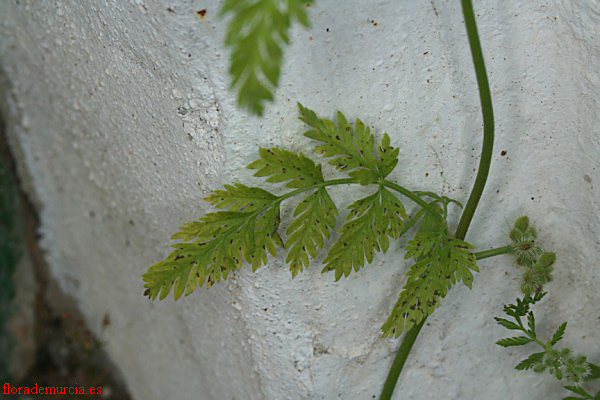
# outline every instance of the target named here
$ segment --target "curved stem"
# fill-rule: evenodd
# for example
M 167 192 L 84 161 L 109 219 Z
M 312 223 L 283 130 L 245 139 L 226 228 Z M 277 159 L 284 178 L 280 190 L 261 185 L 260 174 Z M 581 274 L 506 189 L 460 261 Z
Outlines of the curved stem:
M 482 151 L 479 166 L 474 185 L 458 225 L 455 237 L 459 239 L 464 239 L 484 189 L 490 169 L 493 149 L 494 131 L 494 121 L 492 103 L 488 80 L 471 0 L 461 0 L 463 14 L 478 85 L 483 117 L 483 137 Z M 380 400 L 387 400 L 391 399 L 397 380 L 413 345 L 425 322 L 425 317 L 420 324 L 415 326 L 407 332 L 403 339 L 402 343 L 393 363 L 384 387 Z
M 484 61 L 471 0 L 461 0 L 464 18 L 476 76 L 478 85 L 483 118 L 483 141 L 479 167 L 472 190 L 460 220 L 455 236 L 459 239 L 464 239 L 484 189 L 490 169 L 493 150 L 494 132 L 494 122 L 493 109 L 491 95 Z

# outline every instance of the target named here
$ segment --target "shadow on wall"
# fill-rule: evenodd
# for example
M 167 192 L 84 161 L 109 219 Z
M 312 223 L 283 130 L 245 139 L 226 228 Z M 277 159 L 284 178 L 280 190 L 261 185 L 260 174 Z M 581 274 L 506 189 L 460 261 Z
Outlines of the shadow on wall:
M 91 394 L 92 390 L 100 399 L 126 400 L 130 399 L 122 379 L 104 353 L 101 342 L 97 340 L 88 328 L 73 299 L 62 293 L 55 281 L 50 277 L 39 243 L 37 212 L 20 184 L 3 117 L 8 112 L 9 92 L 5 76 L 0 68 L 0 386 L 0 392 L 2 399 L 25 399 L 25 388 L 48 387 L 52 389 L 43 393 L 47 399 L 72 399 L 74 391 L 78 394 Z M 110 325 L 110 316 L 105 314 L 102 325 L 103 329 Z

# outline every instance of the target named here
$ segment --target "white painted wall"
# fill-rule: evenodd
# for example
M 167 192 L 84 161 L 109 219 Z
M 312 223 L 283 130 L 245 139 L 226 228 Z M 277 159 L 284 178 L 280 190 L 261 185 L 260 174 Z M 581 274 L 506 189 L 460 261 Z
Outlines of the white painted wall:
M 135 399 L 368 399 L 377 397 L 398 342 L 379 338 L 379 329 L 398 295 L 407 266 L 397 244 L 363 271 L 337 283 L 317 265 L 292 281 L 281 256 L 254 274 L 246 269 L 222 286 L 201 290 L 178 302 L 149 303 L 142 295 L 141 273 L 167 254 L 170 235 L 178 226 L 209 211 L 201 197 L 233 180 L 259 185 L 242 167 L 255 158 L 257 147 L 275 145 L 308 152 L 311 147 L 295 114 L 296 100 L 330 117 L 338 109 L 373 126 L 378 134 L 388 131 L 402 158 L 392 178 L 411 188 L 438 191 L 464 201 L 473 181 L 481 140 L 481 119 L 475 81 L 458 1 L 318 0 L 311 10 L 312 30 L 295 29 L 276 102 L 261 120 L 236 110 L 234 96 L 227 88 L 227 53 L 221 45 L 226 22 L 216 17 L 221 2 L 194 0 L 65 2 L 6 0 L 0 2 L 0 66 L 6 79 L 0 101 L 24 175 L 28 175 L 41 212 L 43 241 L 54 276 L 81 303 L 81 308 L 124 376 Z M 484 249 L 502 244 L 513 218 L 526 212 L 539 228 L 544 246 L 559 253 L 549 298 L 539 308 L 540 330 L 548 335 L 562 320 L 570 320 L 566 342 L 600 362 L 600 277 L 598 263 L 600 251 L 600 2 L 596 0 L 485 1 L 474 1 L 493 93 L 497 124 L 497 139 L 490 179 L 468 239 Z M 511 369 L 526 353 L 502 350 L 492 343 L 507 333 L 491 319 L 518 295 L 518 274 L 507 257 L 484 261 L 473 291 L 457 286 L 424 328 L 396 391 L 396 399 L 559 399 L 560 385 L 551 378 Z M 341 206 L 365 192 L 358 188 L 344 188 L 334 193 Z M 99 326 L 106 312 L 113 322 L 106 331 Z M 194 12 L 208 8 L 204 22 Z

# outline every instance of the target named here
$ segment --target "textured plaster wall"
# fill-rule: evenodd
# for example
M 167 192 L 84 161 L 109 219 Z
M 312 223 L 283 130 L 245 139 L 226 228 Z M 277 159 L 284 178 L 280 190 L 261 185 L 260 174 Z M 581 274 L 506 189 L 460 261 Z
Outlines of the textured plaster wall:
M 167 254 L 170 234 L 180 225 L 209 211 L 201 198 L 233 179 L 258 185 L 242 167 L 255 158 L 257 147 L 275 145 L 306 152 L 311 148 L 296 117 L 296 100 L 330 117 L 338 109 L 352 117 L 360 117 L 380 134 L 387 130 L 400 150 L 400 162 L 392 178 L 414 189 L 437 191 L 464 201 L 473 180 L 481 142 L 481 119 L 475 83 L 458 1 L 349 1 L 319 0 L 311 9 L 312 30 L 294 29 L 279 92 L 264 119 L 249 117 L 235 108 L 234 95 L 227 90 L 227 53 L 221 46 L 225 23 L 216 17 L 221 2 L 196 0 L 63 2 L 0 0 L 0 66 L 3 84 L 0 100 L 14 150 L 41 213 L 43 243 L 53 272 L 65 290 L 77 298 L 89 322 L 120 369 L 135 399 L 368 399 L 377 397 L 398 342 L 379 338 L 379 329 L 398 295 L 407 266 L 397 244 L 367 268 L 337 283 L 317 264 L 292 282 L 282 255 L 254 274 L 246 269 L 221 286 L 201 290 L 178 302 L 149 303 L 142 295 L 141 273 Z M 474 1 L 496 109 L 497 139 L 490 179 L 468 239 L 483 249 L 504 243 L 509 225 L 520 213 L 528 213 L 539 229 L 544 246 L 559 253 L 549 298 L 539 308 L 540 331 L 547 335 L 560 321 L 570 320 L 566 342 L 600 362 L 600 232 L 600 2 L 596 0 L 500 1 Z M 551 378 L 511 369 L 526 353 L 502 350 L 492 343 L 506 333 L 491 318 L 519 294 L 517 272 L 507 257 L 485 260 L 472 290 L 456 286 L 424 328 L 396 390 L 396 399 L 559 399 L 560 385 Z M 369 190 L 342 187 L 333 194 L 342 207 Z M 112 326 L 101 330 L 103 315 L 110 315 Z M 195 12 L 207 8 L 203 21 Z

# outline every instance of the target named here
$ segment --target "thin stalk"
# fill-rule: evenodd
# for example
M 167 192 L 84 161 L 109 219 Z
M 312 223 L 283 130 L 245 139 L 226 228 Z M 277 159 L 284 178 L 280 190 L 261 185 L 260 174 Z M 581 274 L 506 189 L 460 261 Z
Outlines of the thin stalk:
M 323 187 L 346 184 L 358 184 L 359 182 L 352 178 L 343 178 L 337 179 L 330 180 L 313 185 L 309 187 L 299 188 L 284 194 L 280 196 L 276 199 L 276 202 L 280 202 L 301 193 L 315 189 Z M 270 207 L 271 205 L 266 206 Z
M 506 245 L 508 246 L 504 246 L 483 251 L 472 253 L 476 256 L 477 260 L 479 260 L 504 254 L 507 254 L 512 252 L 512 246 L 510 245 Z
M 420 197 L 416 194 L 409 190 L 395 183 L 386 180 L 382 182 L 383 186 L 388 187 L 400 193 L 422 207 L 422 208 L 439 221 L 442 222 L 442 218 L 440 214 L 434 211 L 430 205 Z
M 466 235 L 476 209 L 484 189 L 490 169 L 493 150 L 494 132 L 494 121 L 491 95 L 484 61 L 471 0 L 461 0 L 463 14 L 478 86 L 483 118 L 483 143 L 479 167 L 473 187 L 462 215 L 456 232 L 455 237 L 462 240 Z M 427 319 L 425 317 L 421 323 L 409 330 L 404 337 L 398 352 L 393 362 L 379 400 L 390 400 L 399 376 L 416 339 Z
M 380 396 L 380 400 L 386 400 L 391 399 L 396 384 L 407 358 L 418 335 L 425 323 L 425 318 L 422 322 L 415 326 L 408 332 L 406 334 L 403 339 L 400 347 L 395 357 L 389 372 Z
M 381 185 L 388 187 L 400 193 L 418 205 L 432 216 L 441 222 L 442 220 L 441 215 L 432 208 L 429 204 L 416 194 L 409 190 L 393 182 L 385 180 L 380 183 Z M 330 180 L 313 185 L 309 187 L 301 188 L 291 191 L 280 196 L 274 201 L 279 203 L 298 194 L 323 187 L 325 187 L 346 184 L 358 184 L 360 183 L 353 178 L 343 178 L 339 179 Z M 262 209 L 257 211 L 257 214 L 272 206 L 269 204 Z

